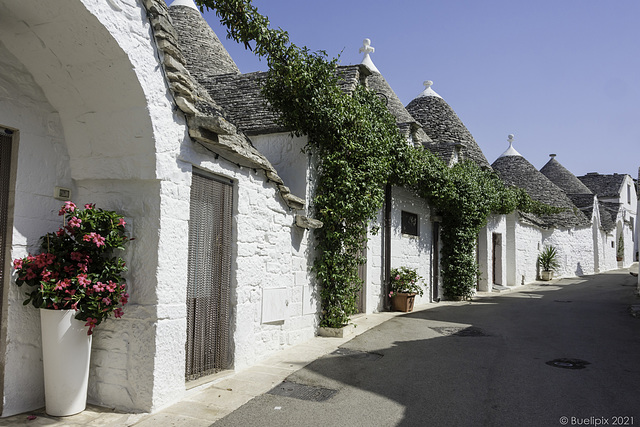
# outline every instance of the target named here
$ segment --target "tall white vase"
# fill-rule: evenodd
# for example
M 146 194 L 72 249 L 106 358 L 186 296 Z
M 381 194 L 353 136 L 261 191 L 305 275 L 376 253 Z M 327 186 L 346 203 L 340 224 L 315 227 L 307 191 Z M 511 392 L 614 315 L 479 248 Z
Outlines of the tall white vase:
M 87 335 L 88 328 L 84 326 L 84 322 L 74 319 L 76 312 L 72 310 L 58 310 L 40 309 L 45 388 L 46 413 L 53 416 L 66 416 L 80 413 L 86 408 L 86 404 L 90 357 L 92 337 Z

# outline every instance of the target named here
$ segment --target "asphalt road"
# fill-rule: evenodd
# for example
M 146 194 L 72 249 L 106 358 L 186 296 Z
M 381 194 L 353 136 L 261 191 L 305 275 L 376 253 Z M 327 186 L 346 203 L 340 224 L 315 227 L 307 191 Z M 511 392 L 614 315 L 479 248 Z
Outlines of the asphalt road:
M 577 279 L 562 279 L 545 286 L 533 285 L 520 292 L 485 297 L 469 302 L 440 304 L 434 308 L 397 317 L 351 340 L 337 352 L 321 358 L 289 377 L 277 390 L 259 396 L 216 423 L 216 427 L 233 426 L 549 426 L 576 425 L 640 425 L 640 320 L 628 314 L 629 305 L 640 303 L 634 292 L 638 281 L 624 270 Z M 276 391 L 298 397 L 275 395 Z M 555 366 L 546 363 L 556 360 Z

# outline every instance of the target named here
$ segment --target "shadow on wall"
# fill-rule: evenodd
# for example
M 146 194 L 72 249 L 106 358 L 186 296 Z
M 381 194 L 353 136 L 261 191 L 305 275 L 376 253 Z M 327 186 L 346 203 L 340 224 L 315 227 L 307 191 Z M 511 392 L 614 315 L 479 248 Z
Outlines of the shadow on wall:
M 578 262 L 577 265 L 577 267 L 575 271 L 575 275 L 578 276 L 583 276 L 585 274 L 583 270 L 580 262 Z

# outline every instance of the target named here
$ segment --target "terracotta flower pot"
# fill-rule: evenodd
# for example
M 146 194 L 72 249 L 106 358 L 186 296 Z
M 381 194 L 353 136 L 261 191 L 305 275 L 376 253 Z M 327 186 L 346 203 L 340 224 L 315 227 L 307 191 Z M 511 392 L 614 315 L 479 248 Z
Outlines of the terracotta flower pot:
M 396 293 L 392 298 L 392 306 L 393 310 L 397 311 L 406 312 L 411 312 L 414 307 L 414 302 L 416 294 L 414 293 Z

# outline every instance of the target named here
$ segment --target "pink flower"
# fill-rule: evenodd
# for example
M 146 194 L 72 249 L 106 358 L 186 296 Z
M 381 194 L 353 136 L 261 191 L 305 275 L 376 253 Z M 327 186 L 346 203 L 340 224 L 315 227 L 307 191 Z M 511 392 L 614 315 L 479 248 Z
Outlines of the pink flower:
M 89 204 L 85 204 L 84 207 L 86 209 L 93 209 L 95 206 L 95 204 L 91 204 L 93 203 Z
M 85 274 L 79 274 L 77 277 L 78 282 L 81 286 L 85 287 L 90 284 L 91 284 L 91 280 L 87 278 L 87 275 Z
M 112 301 L 108 298 L 106 297 L 102 299 L 102 301 L 106 306 L 110 305 Z
M 120 301 L 122 305 L 124 305 L 128 303 L 129 294 L 125 292 L 122 296 Z
M 400 280 L 400 275 L 396 275 L 395 280 L 397 280 L 395 281 Z
M 118 226 L 124 226 L 126 223 L 123 218 L 120 218 L 118 224 Z
M 60 210 L 59 212 L 59 216 L 61 216 L 65 214 L 66 213 L 71 213 L 75 211 L 76 207 L 76 206 L 73 202 L 69 201 L 68 200 Z
M 65 233 L 65 232 L 64 228 L 59 228 L 59 229 L 56 234 L 57 234 L 58 237 L 62 237 Z
M 92 232 L 83 236 L 83 240 L 89 242 L 89 241 L 93 241 L 96 245 L 97 247 L 104 246 L 105 244 L 105 238 L 94 232 Z
M 97 325 L 97 319 L 89 317 L 87 319 L 87 323 L 84 325 L 89 327 L 88 335 L 92 335 L 93 331 L 93 330 Z
M 16 259 L 13 261 L 14 267 L 14 269 L 18 270 L 23 268 L 23 259 Z
M 28 269 L 27 272 L 26 279 L 29 280 L 36 278 L 37 276 L 32 269 Z
M 105 287 L 104 284 L 98 281 L 92 287 L 93 291 L 97 292 L 101 292 L 104 291 Z
M 115 318 L 121 318 L 123 314 L 123 310 L 121 308 L 117 308 L 114 310 L 114 314 Z
M 115 292 L 117 287 L 117 284 L 111 281 L 109 281 L 109 282 L 106 286 L 107 291 L 110 292 Z
M 83 221 L 76 217 L 74 217 L 69 220 L 69 226 L 79 228 L 82 222 Z

